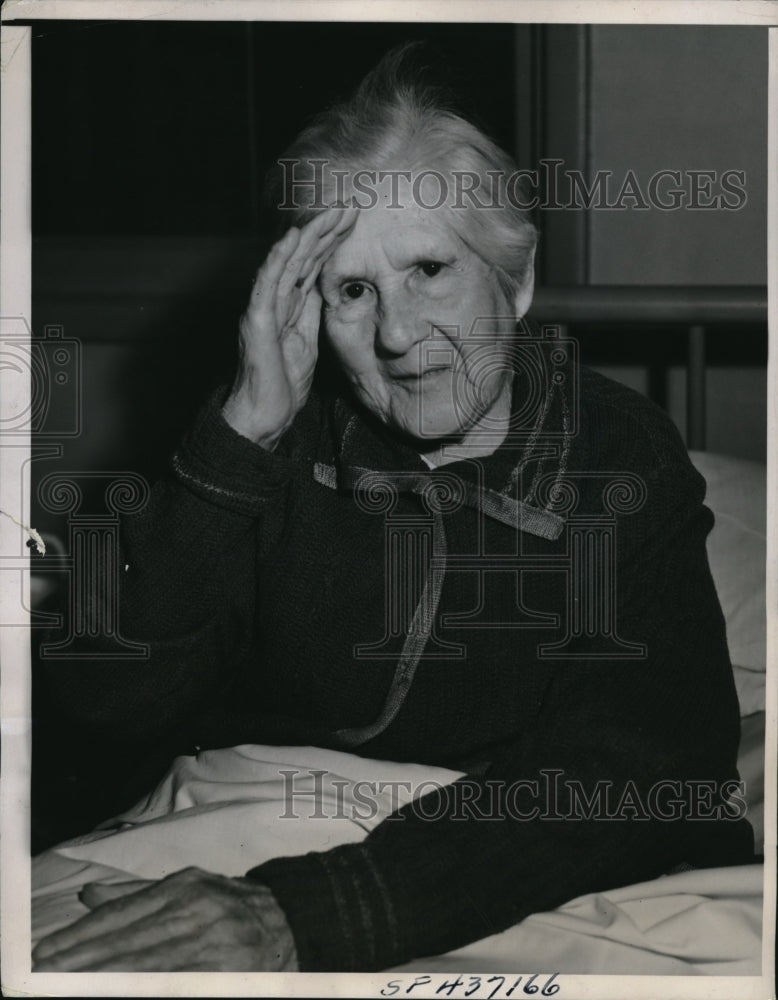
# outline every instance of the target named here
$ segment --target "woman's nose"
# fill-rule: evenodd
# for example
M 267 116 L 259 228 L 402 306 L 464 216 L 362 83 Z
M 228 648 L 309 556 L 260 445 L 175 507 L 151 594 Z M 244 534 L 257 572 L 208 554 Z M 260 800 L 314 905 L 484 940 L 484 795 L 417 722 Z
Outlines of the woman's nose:
M 416 344 L 430 335 L 431 325 L 420 318 L 416 305 L 410 297 L 397 295 L 384 300 L 378 319 L 376 334 L 376 349 L 379 354 L 401 356 L 405 354 Z

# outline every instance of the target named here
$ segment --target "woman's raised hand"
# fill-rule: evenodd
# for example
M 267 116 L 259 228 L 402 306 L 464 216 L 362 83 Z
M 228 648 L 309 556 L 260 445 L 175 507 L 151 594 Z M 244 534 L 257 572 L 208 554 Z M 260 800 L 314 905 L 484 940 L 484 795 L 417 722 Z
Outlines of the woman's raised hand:
M 320 213 L 301 229 L 293 227 L 273 246 L 258 272 L 247 309 L 240 321 L 239 364 L 232 390 L 223 408 L 223 416 L 234 429 L 263 447 L 272 450 L 291 424 L 308 397 L 317 356 L 317 343 L 322 301 L 315 284 L 322 264 L 355 223 L 358 209 L 334 207 Z

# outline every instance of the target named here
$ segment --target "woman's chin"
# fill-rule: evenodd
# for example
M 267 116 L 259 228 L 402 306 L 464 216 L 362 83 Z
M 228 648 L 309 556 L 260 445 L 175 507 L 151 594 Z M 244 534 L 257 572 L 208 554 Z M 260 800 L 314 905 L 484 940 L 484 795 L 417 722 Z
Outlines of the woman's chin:
M 413 414 L 395 414 L 392 423 L 394 429 L 413 442 L 420 452 L 432 450 L 443 445 L 460 442 L 466 435 L 468 427 L 463 425 L 452 413 L 425 413 L 422 420 L 419 413 Z

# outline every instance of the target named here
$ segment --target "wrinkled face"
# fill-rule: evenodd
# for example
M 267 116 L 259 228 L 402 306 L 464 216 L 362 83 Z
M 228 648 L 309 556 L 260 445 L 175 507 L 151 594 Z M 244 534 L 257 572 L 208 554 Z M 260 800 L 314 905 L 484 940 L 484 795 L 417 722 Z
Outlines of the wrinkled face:
M 355 227 L 326 262 L 320 277 L 326 332 L 359 400 L 387 425 L 432 447 L 435 440 L 467 441 L 484 432 L 510 404 L 511 373 L 508 360 L 515 329 L 516 305 L 507 301 L 491 268 L 457 236 L 445 213 L 410 204 L 398 209 L 382 205 L 360 212 Z

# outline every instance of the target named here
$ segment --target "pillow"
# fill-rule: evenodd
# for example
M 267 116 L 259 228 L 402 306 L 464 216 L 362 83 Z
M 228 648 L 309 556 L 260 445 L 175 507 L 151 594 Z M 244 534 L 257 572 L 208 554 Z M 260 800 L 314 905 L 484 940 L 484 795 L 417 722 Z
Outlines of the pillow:
M 708 453 L 692 451 L 689 457 L 707 481 L 706 503 L 715 514 L 715 524 L 707 543 L 710 566 L 726 622 L 728 642 L 743 717 L 763 709 L 766 657 L 766 470 L 763 464 L 753 461 Z

